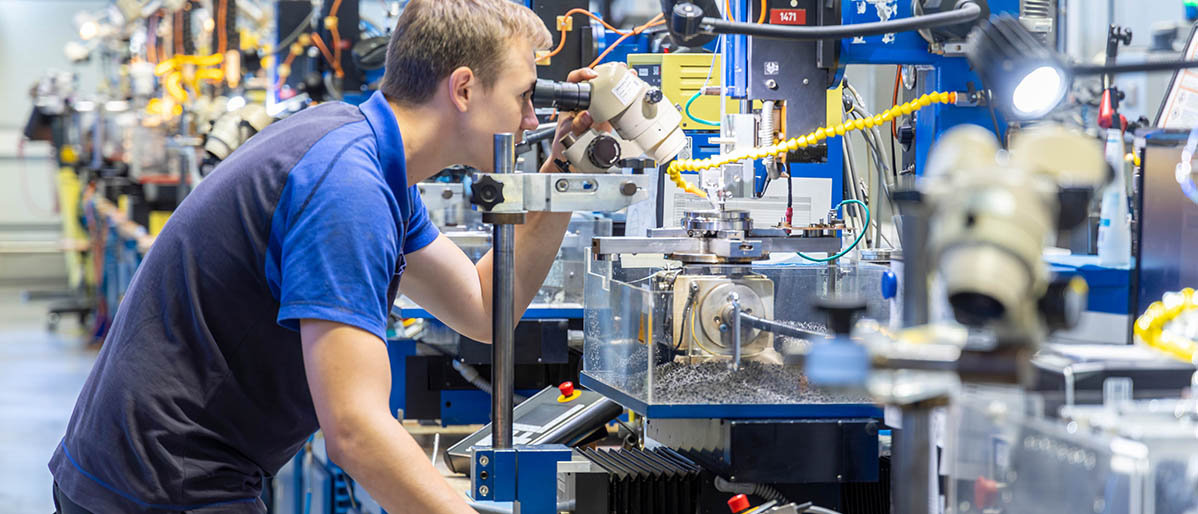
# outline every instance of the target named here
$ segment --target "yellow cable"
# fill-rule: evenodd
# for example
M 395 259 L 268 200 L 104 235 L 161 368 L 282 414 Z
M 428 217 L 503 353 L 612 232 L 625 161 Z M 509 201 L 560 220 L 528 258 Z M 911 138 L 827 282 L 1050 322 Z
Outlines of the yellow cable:
M 1165 326 L 1187 311 L 1198 309 L 1198 297 L 1193 289 L 1187 288 L 1177 293 L 1166 293 L 1162 300 L 1154 302 L 1146 309 L 1145 313 L 1136 320 L 1134 327 L 1135 341 L 1162 352 L 1186 363 L 1193 363 L 1198 350 L 1198 341 L 1189 340 L 1177 334 L 1165 332 Z
M 180 72 L 173 72 L 166 77 L 164 86 L 169 95 L 174 99 L 177 104 L 182 104 L 188 99 L 188 95 L 181 85 L 182 75 Z
M 687 159 L 677 159 L 671 162 L 667 169 L 667 175 L 678 187 L 686 192 L 705 198 L 706 193 L 685 180 L 680 174 L 685 171 L 699 171 L 744 161 L 761 159 L 770 156 L 783 157 L 788 153 L 797 149 L 816 144 L 820 141 L 831 137 L 842 136 L 849 132 L 871 128 L 885 123 L 898 116 L 909 114 L 934 103 L 948 104 L 955 103 L 957 99 L 957 92 L 932 92 L 904 104 L 897 105 L 871 118 L 847 121 L 833 127 L 820 128 L 806 135 L 777 142 L 771 145 L 697 160 Z

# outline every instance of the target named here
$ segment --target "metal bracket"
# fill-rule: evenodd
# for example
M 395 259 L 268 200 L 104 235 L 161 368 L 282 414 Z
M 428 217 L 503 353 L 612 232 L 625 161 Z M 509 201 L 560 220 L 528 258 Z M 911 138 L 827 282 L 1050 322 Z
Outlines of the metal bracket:
M 477 179 L 485 175 L 503 184 L 503 201 L 484 213 L 606 211 L 616 211 L 648 198 L 649 177 L 645 175 L 549 173 L 518 173 L 514 174 L 476 174 Z

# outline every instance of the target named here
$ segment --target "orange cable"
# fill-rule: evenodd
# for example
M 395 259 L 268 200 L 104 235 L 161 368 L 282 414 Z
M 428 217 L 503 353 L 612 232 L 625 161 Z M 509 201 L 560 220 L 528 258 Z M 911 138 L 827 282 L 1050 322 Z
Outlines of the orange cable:
M 175 45 L 173 55 L 185 55 L 183 37 L 183 12 L 180 10 L 175 12 L 174 21 L 172 27 Z
M 337 73 L 339 77 L 343 75 L 340 67 L 341 55 L 342 51 L 341 46 L 342 41 L 339 35 L 339 30 L 335 22 L 331 28 L 330 26 L 330 31 L 333 38 L 334 56 L 337 63 Z M 335 0 L 329 12 L 331 17 L 337 18 L 338 16 L 342 0 Z
M 902 65 L 896 65 L 896 74 L 894 84 L 892 101 L 892 105 L 897 105 L 899 85 L 902 75 Z M 891 119 L 892 136 L 897 140 L 896 118 Z
M 585 9 L 579 8 L 573 8 L 561 16 L 565 18 L 576 14 L 584 14 L 599 22 L 605 27 L 623 36 L 631 34 L 631 32 L 625 32 L 613 27 L 600 17 Z M 566 33 L 565 31 L 559 31 L 561 35 L 558 45 L 554 50 L 539 58 L 543 59 L 551 58 L 561 52 L 564 48 Z
M 343 75 L 338 64 L 333 58 L 327 47 L 318 33 L 314 32 L 311 35 L 314 42 L 330 65 L 334 72 L 339 76 Z
M 735 21 L 732 16 L 731 6 L 729 0 L 725 0 L 725 16 L 728 21 Z
M 341 48 L 341 40 L 336 23 L 331 27 L 330 31 L 333 38 L 333 55 L 338 67 L 340 66 L 342 49 Z
M 290 71 L 287 75 L 280 74 L 277 83 L 274 83 L 274 90 L 278 91 L 283 89 L 283 86 L 291 75 Z M 288 53 L 288 58 L 284 59 L 283 64 L 278 66 L 281 68 L 285 66 L 289 68 L 291 67 L 291 62 L 296 60 L 296 54 Z
M 767 9 L 767 0 L 761 0 L 761 12 L 758 19 L 756 23 L 759 24 L 763 24 L 765 20 Z
M 605 57 L 621 43 L 630 36 L 640 33 L 649 28 L 665 24 L 664 13 L 660 13 L 644 25 L 636 27 L 633 31 L 624 34 L 598 56 L 589 66 L 593 68 Z
M 227 17 L 227 4 L 228 0 L 217 0 L 217 13 L 218 49 L 217 53 L 224 54 L 227 48 L 227 33 L 226 29 Z

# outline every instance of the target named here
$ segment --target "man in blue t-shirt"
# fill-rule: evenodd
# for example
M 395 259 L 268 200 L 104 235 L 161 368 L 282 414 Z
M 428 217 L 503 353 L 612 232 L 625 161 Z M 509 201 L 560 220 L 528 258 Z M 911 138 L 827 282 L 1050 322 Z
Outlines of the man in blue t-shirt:
M 530 96 L 536 76 L 533 51 L 550 45 L 549 31 L 529 9 L 507 0 L 411 0 L 391 37 L 382 89 L 359 107 L 336 102 L 308 109 L 265 129 L 222 163 L 175 211 L 131 282 L 97 362 L 80 395 L 64 438 L 50 461 L 59 512 L 266 512 L 260 497 L 263 477 L 273 475 L 318 427 L 323 431 L 328 454 L 390 512 L 473 512 L 438 474 L 417 444 L 388 411 L 391 380 L 384 330 L 394 297 L 401 291 L 455 330 L 477 341 L 491 340 L 491 255 L 475 264 L 432 226 L 414 184 L 455 163 L 490 169 L 493 134 L 536 127 Z M 542 283 L 559 248 L 570 215 L 537 213 L 516 228 L 515 310 L 518 318 Z M 562 116 L 554 146 L 555 158 L 561 158 L 561 136 L 590 127 L 590 115 Z M 570 75 L 575 82 L 595 76 L 587 69 Z M 541 171 L 558 171 L 552 160 Z

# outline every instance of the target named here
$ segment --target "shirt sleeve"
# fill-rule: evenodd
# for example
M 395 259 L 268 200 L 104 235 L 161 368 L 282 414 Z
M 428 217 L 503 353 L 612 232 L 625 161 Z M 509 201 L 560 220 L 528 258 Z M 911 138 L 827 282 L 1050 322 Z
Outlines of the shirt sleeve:
M 292 172 L 285 207 L 286 223 L 279 255 L 279 291 L 280 305 L 277 322 L 284 327 L 299 330 L 299 319 L 318 319 L 346 324 L 368 331 L 385 340 L 388 314 L 388 289 L 397 272 L 398 246 L 398 208 L 385 183 L 369 174 L 370 167 L 375 166 L 363 152 L 348 151 L 330 161 L 306 163 L 302 161 Z
M 407 221 L 407 227 L 404 245 L 403 253 L 411 253 L 422 249 L 430 244 L 438 237 L 440 233 L 436 226 L 430 220 L 427 209 L 421 198 L 417 186 L 411 186 L 408 190 L 408 195 L 411 214 Z

